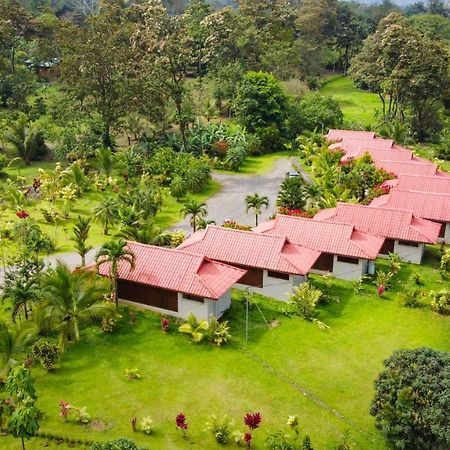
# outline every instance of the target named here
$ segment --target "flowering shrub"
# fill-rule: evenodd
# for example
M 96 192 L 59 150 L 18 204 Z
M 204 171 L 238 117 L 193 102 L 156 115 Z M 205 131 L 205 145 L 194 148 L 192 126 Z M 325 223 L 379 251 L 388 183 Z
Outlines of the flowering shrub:
M 254 430 L 258 428 L 260 426 L 262 419 L 261 415 L 258 411 L 257 413 L 247 413 L 244 417 L 244 421 L 245 425 L 247 425 L 250 430 Z
M 21 210 L 16 212 L 16 216 L 21 219 L 25 219 L 29 217 L 29 213 L 28 212 L 24 210 Z
M 63 400 L 60 400 L 59 404 L 60 408 L 59 416 L 64 417 L 64 420 L 67 421 L 67 418 L 71 408 L 71 405 Z
M 77 410 L 78 414 L 77 421 L 81 423 L 85 424 L 89 423 L 91 419 L 90 415 L 87 411 L 87 409 L 86 407 L 83 407 L 79 408 L 73 408 Z
M 161 319 L 161 327 L 163 332 L 166 333 L 169 331 L 170 324 L 170 320 L 165 316 L 162 316 Z
M 377 289 L 378 296 L 382 297 L 384 293 L 386 288 L 385 287 L 385 286 L 381 284 L 381 285 L 378 286 Z
M 186 416 L 182 413 L 180 412 L 176 417 L 175 421 L 176 427 L 179 430 L 183 432 L 183 436 L 186 437 L 186 433 L 188 428 L 188 425 Z
M 310 212 L 299 209 L 292 209 L 284 207 L 279 207 L 278 209 L 278 213 L 284 215 L 307 218 L 312 218 L 314 215 Z
M 239 430 L 237 430 L 233 432 L 233 438 L 235 442 L 238 446 L 244 446 L 246 445 L 244 437 L 245 437 L 245 433 Z
M 139 380 L 141 377 L 139 373 L 137 368 L 128 368 L 126 369 L 125 370 L 125 374 L 129 381 Z
M 295 429 L 298 427 L 299 423 L 298 416 L 296 415 L 290 415 L 288 418 L 286 425 L 290 428 Z
M 149 435 L 152 434 L 154 425 L 153 421 L 150 417 L 146 417 L 141 420 L 140 425 L 141 429 L 144 433 Z
M 251 448 L 251 444 L 253 437 L 251 433 L 247 432 L 244 435 L 244 441 L 246 445 L 247 448 Z
M 231 219 L 226 219 L 223 224 L 222 227 L 227 228 L 246 231 L 251 231 L 252 227 L 250 226 L 238 224 L 237 222 Z

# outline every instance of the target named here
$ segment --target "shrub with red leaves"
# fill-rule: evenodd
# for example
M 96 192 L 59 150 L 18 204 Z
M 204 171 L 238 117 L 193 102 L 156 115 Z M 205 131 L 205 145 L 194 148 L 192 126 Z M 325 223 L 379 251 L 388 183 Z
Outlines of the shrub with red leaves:
M 251 443 L 253 438 L 252 434 L 247 432 L 247 433 L 244 434 L 244 441 L 248 449 L 249 448 L 251 447 Z
M 385 290 L 385 286 L 384 285 L 380 285 L 379 287 L 378 285 L 377 292 L 380 297 L 384 294 Z
M 166 333 L 169 331 L 170 322 L 168 318 L 166 317 L 161 317 L 161 327 L 163 332 Z
M 187 420 L 186 416 L 182 413 L 179 413 L 176 417 L 176 427 L 181 430 L 185 431 L 188 427 Z
M 65 419 L 67 422 L 67 417 L 70 411 L 71 407 L 71 405 L 63 400 L 60 400 L 59 404 L 60 408 L 60 412 L 59 415 Z
M 248 426 L 250 430 L 254 430 L 258 428 L 259 428 L 260 424 L 261 424 L 262 418 L 261 414 L 258 412 L 259 413 L 250 414 L 252 413 L 247 413 L 244 417 L 244 424 Z
M 21 219 L 25 219 L 29 217 L 29 213 L 28 212 L 24 210 L 21 210 L 16 212 L 16 216 Z
M 309 213 L 309 212 L 298 209 L 290 209 L 285 207 L 282 207 L 278 208 L 278 213 L 284 215 L 286 215 L 298 217 L 311 218 L 313 217 L 313 214 Z

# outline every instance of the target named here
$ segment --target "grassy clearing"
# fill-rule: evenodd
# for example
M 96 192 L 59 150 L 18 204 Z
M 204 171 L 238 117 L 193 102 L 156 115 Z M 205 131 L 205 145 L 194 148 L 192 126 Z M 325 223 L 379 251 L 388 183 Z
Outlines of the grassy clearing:
M 232 326 L 233 344 L 223 348 L 216 348 L 207 344 L 193 345 L 187 337 L 176 332 L 173 323 L 171 333 L 165 336 L 160 329 L 159 316 L 148 312 L 138 312 L 137 324 L 131 325 L 125 309 L 119 328 L 109 336 L 92 328 L 84 330 L 82 341 L 71 347 L 54 373 L 46 374 L 39 368 L 32 369 L 37 381 L 39 404 L 45 414 L 41 430 L 77 438 L 100 440 L 127 435 L 150 448 L 179 449 L 220 449 L 204 429 L 208 415 L 226 413 L 235 419 L 237 428 L 243 429 L 242 417 L 245 412 L 262 411 L 263 427 L 255 432 L 255 448 L 262 449 L 267 432 L 282 428 L 289 414 L 299 414 L 302 432 L 310 434 L 315 449 L 335 449 L 342 434 L 348 430 L 356 448 L 380 450 L 387 447 L 375 428 L 368 410 L 373 393 L 373 382 L 382 367 L 382 361 L 396 349 L 427 346 L 442 350 L 450 351 L 450 318 L 432 313 L 427 306 L 411 310 L 401 305 L 402 284 L 414 272 L 420 272 L 427 291 L 444 287 L 438 271 L 432 268 L 438 260 L 438 251 L 428 252 L 425 266 L 405 265 L 384 298 L 378 297 L 372 280 L 365 283 L 363 291 L 355 295 L 353 283 L 313 276 L 314 282 L 340 297 L 340 302 L 320 307 L 319 318 L 331 327 L 328 331 L 321 331 L 315 324 L 281 314 L 282 303 L 259 297 L 252 299 L 260 306 L 262 313 L 254 306 L 250 308 L 249 343 L 245 345 L 245 308 L 240 296 L 236 293 L 228 317 Z M 94 419 L 100 419 L 110 429 L 99 431 L 70 421 L 65 424 L 58 415 L 58 402 L 63 399 L 78 406 L 86 406 Z M 148 437 L 131 431 L 130 420 L 135 417 L 151 416 L 155 423 L 155 435 Z M 191 442 L 184 441 L 174 427 L 174 416 L 181 411 L 188 417 Z M 131 382 L 125 378 L 125 368 L 137 367 L 142 377 L 141 381 Z M 0 447 L 9 450 L 18 448 L 19 443 L 0 436 Z M 33 440 L 30 449 L 42 448 L 42 440 Z M 265 321 L 278 320 L 277 327 L 268 327 Z M 387 261 L 379 261 L 378 268 L 387 269 Z
M 376 111 L 380 108 L 381 104 L 379 98 L 376 94 L 356 88 L 353 81 L 349 78 L 342 76 L 333 76 L 324 84 L 320 90 L 321 94 L 333 97 L 338 101 L 343 112 L 346 126 L 359 126 L 364 127 L 375 124 L 376 120 Z

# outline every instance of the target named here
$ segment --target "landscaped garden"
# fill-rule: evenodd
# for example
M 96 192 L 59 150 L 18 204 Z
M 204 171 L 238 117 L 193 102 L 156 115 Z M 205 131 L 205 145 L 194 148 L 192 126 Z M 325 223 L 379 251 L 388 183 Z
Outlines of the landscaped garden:
M 113 332 L 103 332 L 96 326 L 83 329 L 80 341 L 70 345 L 53 371 L 47 372 L 35 363 L 31 371 L 36 380 L 37 403 L 44 413 L 40 421 L 42 437 L 32 439 L 26 448 L 38 449 L 52 437 L 53 444 L 59 439 L 95 441 L 129 435 L 140 445 L 150 448 L 220 448 L 206 428 L 210 415 L 221 417 L 226 414 L 235 421 L 229 431 L 246 431 L 243 418 L 246 413 L 261 412 L 261 428 L 252 431 L 255 448 L 261 448 L 270 433 L 279 430 L 290 431 L 286 424 L 289 416 L 298 415 L 300 436 L 309 435 L 314 448 L 336 448 L 340 445 L 371 449 L 385 448 L 383 438 L 375 428 L 369 409 L 374 394 L 373 382 L 382 368 L 382 362 L 396 349 L 426 347 L 450 351 L 450 319 L 430 310 L 429 292 L 443 289 L 445 282 L 437 269 L 439 253 L 437 248 L 429 251 L 424 267 L 404 264 L 391 283 L 391 287 L 380 296 L 375 283 L 371 279 L 354 283 L 312 276 L 313 284 L 334 299 L 328 304 L 319 307 L 317 317 L 329 328 L 323 329 L 316 324 L 282 312 L 282 303 L 259 297 L 250 298 L 248 340 L 246 345 L 244 297 L 236 291 L 227 319 L 230 325 L 231 343 L 220 348 L 205 342 L 196 345 L 186 335 L 179 333 L 174 319 L 170 319 L 169 332 L 163 332 L 160 315 L 120 308 L 121 318 Z M 420 289 L 427 293 L 418 308 L 404 307 L 404 292 L 418 276 L 423 284 Z M 90 417 L 87 424 L 78 423 L 76 410 L 71 410 L 66 420 L 60 413 L 60 400 L 80 408 L 85 407 Z M 185 415 L 188 425 L 186 437 L 175 427 L 175 418 L 180 411 Z M 148 436 L 140 430 L 140 421 L 147 416 L 153 420 L 153 432 Z M 10 437 L 0 437 L 1 448 L 16 449 L 18 444 Z M 391 270 L 390 261 L 379 261 L 379 271 Z M 134 369 L 139 378 L 126 375 L 127 370 Z M 132 431 L 132 419 L 137 419 L 137 432 Z M 6 318 L 10 313 L 4 305 L 2 315 Z

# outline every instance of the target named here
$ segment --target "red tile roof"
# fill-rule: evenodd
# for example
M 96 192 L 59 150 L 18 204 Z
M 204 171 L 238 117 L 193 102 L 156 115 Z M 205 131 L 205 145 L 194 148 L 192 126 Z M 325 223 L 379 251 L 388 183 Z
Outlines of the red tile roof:
M 133 251 L 136 257 L 136 267 L 132 269 L 124 262 L 119 262 L 118 273 L 120 279 L 153 286 L 159 288 L 216 300 L 220 298 L 225 292 L 245 274 L 245 270 L 240 269 L 208 259 L 201 255 L 189 253 L 183 251 L 141 244 L 134 242 L 127 242 L 127 248 Z M 100 274 L 106 276 L 109 272 L 108 264 L 102 264 L 99 269 Z
M 399 176 L 398 180 L 389 180 L 391 181 L 395 181 L 395 185 L 398 189 L 405 190 L 414 190 L 424 192 L 446 193 L 450 195 L 450 177 L 434 176 L 429 176 L 407 175 L 404 174 Z
M 404 174 L 413 175 L 432 176 L 437 174 L 437 167 L 430 162 L 419 162 L 415 161 L 409 162 L 400 161 L 380 160 L 375 161 L 376 166 L 383 169 L 389 173 L 392 173 L 398 176 Z
M 216 226 L 208 226 L 206 230 L 198 232 L 181 244 L 178 248 L 197 253 L 204 254 L 209 258 L 231 264 L 302 275 L 307 274 L 320 255 L 320 251 L 291 244 L 286 237 L 277 235 L 271 236 L 248 231 L 235 230 Z
M 383 139 L 379 138 L 371 139 L 353 139 L 345 138 L 343 141 L 335 143 L 329 146 L 330 149 L 340 149 L 348 153 L 354 154 L 363 148 L 367 149 L 372 148 L 388 150 L 392 150 L 393 142 L 392 140 Z
M 332 142 L 336 141 L 340 141 L 345 138 L 368 139 L 375 139 L 375 132 L 361 131 L 344 130 L 334 129 L 330 129 L 326 137 L 327 140 Z
M 376 208 L 363 205 L 342 203 L 338 203 L 337 208 L 325 209 L 318 212 L 313 220 L 322 220 L 353 224 L 357 230 L 376 235 L 388 238 L 424 243 L 436 243 L 439 235 L 440 225 L 434 222 L 424 219 L 414 217 L 413 212 L 398 209 Z
M 331 222 L 314 220 L 290 216 L 281 215 L 277 215 L 275 220 L 263 223 L 254 230 L 259 232 L 269 234 L 285 235 L 293 243 L 303 246 L 315 249 L 322 252 L 344 256 L 367 259 L 375 259 L 377 256 L 384 242 L 384 237 L 375 236 L 356 230 L 353 225 Z
M 431 220 L 442 222 L 450 222 L 450 194 L 432 193 L 402 190 L 393 188 L 388 195 L 384 195 L 373 200 L 370 207 L 380 207 L 392 209 L 400 209 L 412 211 L 415 216 Z

